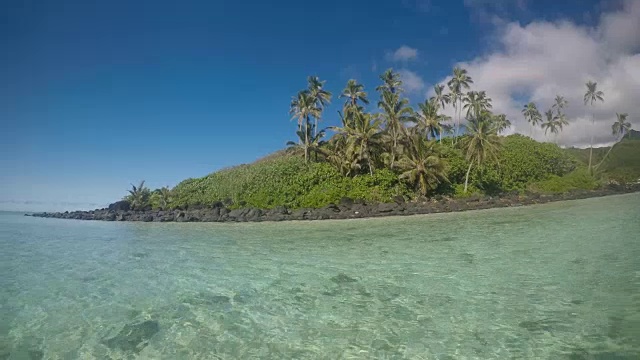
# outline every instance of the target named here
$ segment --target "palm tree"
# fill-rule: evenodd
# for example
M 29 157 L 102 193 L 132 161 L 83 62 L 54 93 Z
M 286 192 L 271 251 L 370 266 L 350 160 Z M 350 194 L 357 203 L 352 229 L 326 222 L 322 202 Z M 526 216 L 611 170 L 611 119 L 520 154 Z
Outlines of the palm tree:
M 557 94 L 554 100 L 555 101 L 551 109 L 556 111 L 557 114 L 560 114 L 564 108 L 568 105 L 568 101 L 562 96 Z
M 305 162 L 308 162 L 308 150 L 310 146 L 310 140 L 316 137 L 314 125 L 310 123 L 310 117 L 318 118 L 321 111 L 317 106 L 317 102 L 307 89 L 299 92 L 297 96 L 291 101 L 290 114 L 292 114 L 292 118 L 298 118 L 298 131 L 296 132 L 300 139 L 300 144 L 304 143 L 305 155 Z M 299 137 L 302 134 L 304 138 Z M 313 126 L 313 131 L 310 130 Z
M 380 142 L 381 134 L 380 129 L 381 121 L 378 117 L 360 112 L 357 112 L 354 117 L 353 126 L 347 125 L 341 128 L 334 128 L 334 130 L 346 136 L 346 147 L 345 154 L 355 154 L 355 159 L 359 164 L 358 168 L 362 168 L 365 163 L 368 168 L 371 175 L 373 174 L 375 161 L 373 161 L 374 153 L 374 149 Z
M 355 107 L 357 106 L 357 102 L 359 101 L 365 104 L 370 104 L 367 98 L 367 94 L 364 90 L 364 86 L 353 79 L 349 79 L 345 87 L 339 97 L 340 98 L 346 98 L 344 106 L 346 107 L 350 106 Z
M 490 110 L 492 108 L 491 99 L 487 97 L 485 91 L 469 91 L 463 100 L 466 104 L 462 108 L 467 110 L 466 117 L 469 118 L 475 118 L 479 117 L 482 112 Z
M 419 104 L 419 110 L 416 114 L 415 118 L 417 125 L 416 127 L 419 133 L 428 138 L 434 139 L 439 138 L 441 143 L 443 128 L 442 123 L 448 119 L 447 116 L 438 113 L 439 105 L 438 101 L 436 97 L 432 97 L 424 102 Z
M 309 163 L 309 154 L 313 151 L 316 155 L 316 162 L 317 160 L 317 153 L 320 152 L 320 147 L 322 144 L 321 140 L 325 134 L 325 130 L 322 130 L 316 133 L 314 124 L 307 124 L 309 125 L 304 127 L 304 131 L 298 130 L 296 133 L 299 139 L 297 143 L 293 141 L 289 141 L 286 145 L 292 148 L 302 149 L 304 151 L 304 155 L 305 163 Z
M 617 119 L 612 126 L 612 133 L 617 139 L 619 142 L 624 136 L 627 132 L 630 136 L 631 125 L 632 126 L 630 122 L 626 121 L 628 114 L 626 113 L 616 113 Z
M 162 210 L 164 210 L 168 207 L 171 200 L 172 195 L 171 191 L 167 186 L 160 188 L 157 193 L 158 195 L 158 199 L 159 205 Z
M 542 122 L 541 127 L 545 130 L 545 134 L 546 136 L 548 131 L 551 131 L 551 133 L 556 134 L 558 133 L 557 122 L 558 116 L 554 113 L 552 109 L 550 109 L 545 112 L 546 121 Z
M 444 109 L 446 104 L 450 103 L 450 94 L 444 94 L 443 91 L 445 87 L 444 85 L 440 85 L 436 84 L 438 85 L 434 85 L 435 99 L 436 104 L 439 105 L 441 109 Z
M 296 96 L 292 98 L 290 106 L 290 114 L 292 115 L 292 119 L 296 118 L 298 122 L 298 130 L 302 132 L 303 125 L 305 121 L 308 123 L 309 118 L 316 115 L 320 110 L 316 105 L 315 101 L 308 91 L 304 90 L 299 92 Z
M 588 81 L 586 84 L 587 90 L 584 96 L 584 102 L 585 106 L 589 103 L 592 107 L 595 102 L 599 101 L 604 102 L 604 92 L 597 90 L 597 82 Z M 591 166 L 592 162 L 593 144 L 594 133 L 593 132 L 593 128 L 595 125 L 595 115 L 596 114 L 592 113 L 592 127 L 590 144 L 589 165 L 589 171 L 593 171 Z
M 381 115 L 384 122 L 386 131 L 390 139 L 390 148 L 391 152 L 390 167 L 393 168 L 396 160 L 399 142 L 406 133 L 404 125 L 405 123 L 413 120 L 413 111 L 411 107 L 409 107 L 407 99 L 401 99 L 398 93 L 391 92 L 389 89 L 383 88 L 381 100 L 378 102 L 378 106 L 382 111 Z
M 524 106 L 522 112 L 525 118 L 530 125 L 530 137 L 532 137 L 532 129 L 536 126 L 542 121 L 542 117 L 536 106 L 535 102 L 530 102 Z
M 631 127 L 631 123 L 626 121 L 628 114 L 626 113 L 616 113 L 617 119 L 612 126 L 612 134 L 616 137 L 616 141 L 609 149 L 603 158 L 598 164 L 594 166 L 594 169 L 597 169 L 605 160 L 615 145 L 619 143 L 623 138 L 626 133 L 630 134 Z
M 505 114 L 498 114 L 500 115 L 496 115 L 493 117 L 494 125 L 498 134 L 512 126 L 511 125 L 511 122 L 507 119 Z
M 421 195 L 426 196 L 429 190 L 435 189 L 439 183 L 448 181 L 446 176 L 447 170 L 447 164 L 441 158 L 436 149 L 437 144 L 433 141 L 429 141 L 418 135 L 415 135 L 409 138 L 407 149 L 403 157 L 399 160 L 398 165 L 402 172 L 399 178 L 408 180 L 420 190 Z
M 132 189 L 128 190 L 129 194 L 124 198 L 129 201 L 131 208 L 135 210 L 144 209 L 148 205 L 150 194 L 150 190 L 145 186 L 145 182 L 143 179 L 138 186 L 131 184 Z
M 318 111 L 316 115 L 314 115 L 314 137 L 315 135 L 315 129 L 317 129 L 318 123 L 320 120 L 322 111 L 326 105 L 330 103 L 331 98 L 332 94 L 328 91 L 324 90 L 324 83 L 327 81 L 320 81 L 319 77 L 315 76 L 308 76 L 308 91 L 310 95 L 314 101 Z
M 382 92 L 387 91 L 393 93 L 393 94 L 402 92 L 404 90 L 400 87 L 402 86 L 402 82 L 400 78 L 400 74 L 395 72 L 390 68 L 385 71 L 380 77 L 383 82 L 383 84 L 377 87 L 376 91 Z
M 448 86 L 450 90 L 451 95 L 451 101 L 454 105 L 455 112 L 457 112 L 457 118 L 456 129 L 454 139 L 458 137 L 460 122 L 460 115 L 463 97 L 463 89 L 470 89 L 470 84 L 474 82 L 468 74 L 467 75 L 467 70 L 456 66 L 453 70 L 453 74 L 452 79 L 448 82 Z
M 462 145 L 465 150 L 465 156 L 469 164 L 465 178 L 464 193 L 466 193 L 468 188 L 468 181 L 471 169 L 474 164 L 481 166 L 485 161 L 497 158 L 497 153 L 500 146 L 501 142 L 494 125 L 490 118 L 490 114 L 486 112 L 480 115 L 480 117 L 471 119 L 467 130 L 468 136 L 464 137 L 462 141 Z
M 545 114 L 546 121 L 541 124 L 541 126 L 545 131 L 545 136 L 550 131 L 554 136 L 554 143 L 558 144 L 557 143 L 557 135 L 563 130 L 564 126 L 568 125 L 568 121 L 567 121 L 565 116 L 561 112 L 560 114 L 554 113 L 552 109 L 549 109 Z

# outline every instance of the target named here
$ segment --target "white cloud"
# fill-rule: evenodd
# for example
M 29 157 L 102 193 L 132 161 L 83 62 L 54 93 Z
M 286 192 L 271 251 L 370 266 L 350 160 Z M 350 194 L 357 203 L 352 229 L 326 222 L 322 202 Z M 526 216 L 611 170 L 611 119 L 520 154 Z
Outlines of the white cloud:
M 627 0 L 622 9 L 601 15 L 598 25 L 593 28 L 577 25 L 568 21 L 551 22 L 539 21 L 523 26 L 517 23 L 508 23 L 499 29 L 496 41 L 501 45 L 501 50 L 458 64 L 468 70 L 474 81 L 474 88 L 486 90 L 493 101 L 494 112 L 505 113 L 514 125 L 511 130 L 529 135 L 529 126 L 522 117 L 521 110 L 525 102 L 534 101 L 542 112 L 550 107 L 556 94 L 562 95 L 570 102 L 566 111 L 570 124 L 557 139 L 562 145 L 588 146 L 592 132 L 597 146 L 612 142 L 611 128 L 616 112 L 627 112 L 634 129 L 640 128 L 640 112 L 637 105 L 640 100 L 640 11 L 640 0 Z M 605 103 L 598 103 L 594 108 L 584 106 L 583 99 L 587 80 L 596 81 L 600 90 L 604 91 Z M 539 128 L 532 134 L 539 140 L 547 139 Z M 592 111 L 595 115 L 595 126 L 590 125 Z
M 394 61 L 398 62 L 403 61 L 408 61 L 417 59 L 418 55 L 418 50 L 405 45 L 403 45 L 393 52 L 387 54 L 387 60 Z
M 420 92 L 425 88 L 425 84 L 422 78 L 414 72 L 406 69 L 402 69 L 398 71 L 398 72 L 403 83 L 403 88 L 406 92 L 410 94 Z

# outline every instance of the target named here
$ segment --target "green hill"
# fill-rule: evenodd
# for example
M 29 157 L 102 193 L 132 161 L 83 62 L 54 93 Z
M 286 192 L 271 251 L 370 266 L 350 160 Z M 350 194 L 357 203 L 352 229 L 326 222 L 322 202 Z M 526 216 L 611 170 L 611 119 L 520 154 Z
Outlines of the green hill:
M 614 145 L 607 158 L 603 161 L 604 157 L 610 149 L 609 147 L 601 148 L 595 148 L 593 152 L 593 165 L 601 164 L 596 170 L 596 174 L 606 180 L 610 179 L 619 182 L 634 182 L 640 179 L 640 132 L 632 130 L 632 135 L 630 139 L 626 137 L 620 142 Z M 581 149 L 571 148 L 564 150 L 578 160 L 585 166 L 588 164 L 589 153 L 589 149 Z
M 206 206 L 219 201 L 234 207 L 248 206 L 262 208 L 285 206 L 290 208 L 309 207 L 322 207 L 332 203 L 337 203 L 344 197 L 380 202 L 389 202 L 399 195 L 409 199 L 420 196 L 416 189 L 400 177 L 400 173 L 386 169 L 376 170 L 372 175 L 365 173 L 351 177 L 342 175 L 330 164 L 323 159 L 306 165 L 302 156 L 295 152 L 280 151 L 255 162 L 221 170 L 203 177 L 184 180 L 173 189 L 172 203 L 174 207 Z M 554 144 L 540 143 L 521 135 L 513 135 L 504 138 L 498 161 L 472 170 L 470 182 L 471 193 L 495 193 L 526 190 L 531 184 L 548 179 L 553 176 L 560 177 L 573 171 L 580 165 L 577 160 Z M 433 191 L 432 195 L 462 196 L 461 191 L 468 163 L 460 150 L 443 145 L 444 151 L 443 155 L 447 164 L 449 182 L 443 184 Z

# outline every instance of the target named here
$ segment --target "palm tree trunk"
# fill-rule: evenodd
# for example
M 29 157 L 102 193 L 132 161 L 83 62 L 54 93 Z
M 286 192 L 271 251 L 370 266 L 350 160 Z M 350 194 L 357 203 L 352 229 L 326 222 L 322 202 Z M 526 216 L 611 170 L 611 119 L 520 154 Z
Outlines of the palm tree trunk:
M 613 148 L 614 146 L 618 144 L 620 140 L 617 140 L 610 148 L 607 152 L 604 157 L 598 164 L 594 166 L 594 169 L 598 169 L 598 168 L 606 159 Z
M 464 193 L 467 193 L 468 185 L 468 181 L 470 173 L 471 167 L 472 169 L 473 162 L 470 162 L 470 164 L 466 173 L 465 180 L 464 189 Z
M 307 116 L 305 126 L 305 148 L 304 146 L 305 152 L 305 163 L 308 163 L 308 159 L 309 143 L 308 132 L 309 120 Z
M 592 160 L 593 144 L 593 140 L 594 136 L 593 132 L 593 128 L 595 121 L 595 116 L 596 115 L 592 114 L 592 124 L 590 145 L 589 162 L 588 168 L 591 175 L 593 174 L 592 169 Z

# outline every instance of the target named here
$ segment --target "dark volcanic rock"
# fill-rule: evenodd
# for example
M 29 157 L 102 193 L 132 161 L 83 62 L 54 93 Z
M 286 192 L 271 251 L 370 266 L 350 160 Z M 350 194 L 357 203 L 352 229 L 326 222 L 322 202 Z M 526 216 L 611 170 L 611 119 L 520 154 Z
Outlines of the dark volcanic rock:
M 125 200 L 123 200 L 111 204 L 108 206 L 108 210 L 111 211 L 126 211 L 130 210 L 130 205 L 129 201 Z
M 554 201 L 571 200 L 625 193 L 640 192 L 640 183 L 638 184 L 609 186 L 596 190 L 578 190 L 560 194 L 543 194 L 527 192 L 521 194 L 513 192 L 494 197 L 481 197 L 476 195 L 465 199 L 453 199 L 437 196 L 433 199 L 419 198 L 413 201 L 406 201 L 404 197 L 394 197 L 392 203 L 366 203 L 362 200 L 354 200 L 348 197 L 342 198 L 338 205 L 331 204 L 319 209 L 310 209 L 306 208 L 291 210 L 281 206 L 266 210 L 255 208 L 243 208 L 230 210 L 221 202 L 216 202 L 209 206 L 191 206 L 188 210 L 180 209 L 160 211 L 148 209 L 132 211 L 125 200 L 111 204 L 108 209 L 98 209 L 90 211 L 81 211 L 50 213 L 35 213 L 29 215 L 35 217 L 87 220 L 165 222 L 169 221 L 186 222 L 222 222 L 226 221 L 243 222 L 297 220 L 342 219 L 399 215 L 406 215 L 464 211 L 468 210 L 540 204 Z M 229 198 L 225 203 L 231 203 Z

